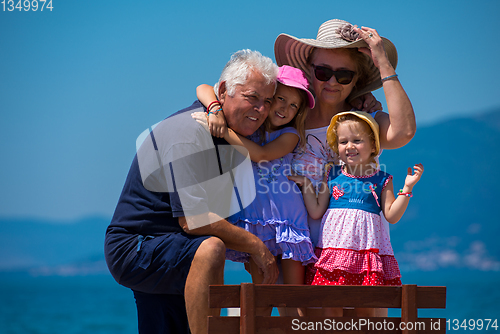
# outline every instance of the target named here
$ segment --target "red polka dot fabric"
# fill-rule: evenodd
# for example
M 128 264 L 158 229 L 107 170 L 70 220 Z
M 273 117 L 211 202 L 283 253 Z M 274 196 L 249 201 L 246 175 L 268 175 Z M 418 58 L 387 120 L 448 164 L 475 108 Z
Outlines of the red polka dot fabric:
M 366 272 L 362 274 L 354 274 L 339 270 L 335 270 L 333 273 L 322 269 L 318 269 L 312 277 L 308 271 L 307 283 L 311 285 L 360 285 L 377 286 L 381 285 L 390 286 L 401 286 L 402 284 L 400 278 L 396 278 L 391 280 L 387 280 L 383 278 L 383 274 L 374 272 L 367 274 Z
M 314 265 L 309 265 L 306 274 L 306 284 L 315 285 L 388 285 L 397 286 L 401 285 L 399 266 L 394 256 L 377 254 L 376 251 L 358 251 L 343 249 L 322 249 L 316 248 L 316 254 L 320 260 Z

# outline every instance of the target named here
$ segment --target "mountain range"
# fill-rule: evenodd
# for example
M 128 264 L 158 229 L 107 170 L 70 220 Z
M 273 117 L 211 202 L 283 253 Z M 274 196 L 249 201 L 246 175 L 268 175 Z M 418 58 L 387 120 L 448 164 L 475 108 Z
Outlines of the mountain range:
M 494 197 L 500 186 L 496 168 L 500 167 L 500 109 L 473 117 L 452 119 L 432 126 L 419 128 L 413 140 L 401 149 L 384 151 L 381 157 L 381 164 L 386 164 L 388 172 L 394 174 L 394 186 L 402 188 L 407 169 L 417 163 L 423 163 L 425 170 L 423 176 L 413 190 L 414 195 L 404 216 L 391 230 L 391 241 L 397 258 L 404 270 L 434 270 L 442 268 L 465 268 L 488 271 L 500 271 L 500 245 L 497 240 L 500 230 L 500 220 L 495 214 L 498 202 Z
M 497 240 L 500 230 L 500 220 L 496 215 L 496 192 L 500 190 L 500 178 L 496 175 L 500 162 L 500 109 L 472 117 L 464 117 L 447 120 L 433 125 L 419 127 L 415 136 L 409 144 L 397 150 L 385 150 L 380 157 L 381 167 L 393 175 L 395 190 L 402 188 L 407 168 L 417 163 L 423 163 L 425 171 L 419 183 L 415 186 L 410 204 L 401 221 L 391 227 L 391 241 L 402 271 L 430 271 L 450 269 L 467 269 L 483 271 L 500 271 L 500 244 Z M 34 275 L 81 275 L 103 273 L 107 271 L 104 261 L 103 250 L 104 235 L 110 217 L 88 217 L 74 222 L 58 223 L 33 219 L 0 219 L 0 271 L 28 271 Z

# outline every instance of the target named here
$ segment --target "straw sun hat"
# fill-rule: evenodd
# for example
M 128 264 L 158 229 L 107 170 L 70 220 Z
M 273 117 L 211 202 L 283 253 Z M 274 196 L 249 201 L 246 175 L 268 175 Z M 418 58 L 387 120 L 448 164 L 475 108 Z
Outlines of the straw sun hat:
M 362 39 L 352 29 L 352 25 L 346 21 L 336 19 L 332 19 L 323 23 L 320 27 L 316 39 L 301 39 L 285 34 L 280 34 L 276 39 L 274 48 L 276 61 L 279 66 L 287 65 L 299 68 L 304 72 L 309 80 L 311 80 L 311 70 L 307 63 L 307 59 L 314 47 L 315 48 L 333 49 L 342 48 L 353 48 L 368 47 L 367 43 Z M 357 97 L 382 87 L 379 69 L 373 63 L 372 59 L 366 55 L 366 59 L 369 63 L 370 72 L 367 77 L 367 84 L 362 87 L 354 87 L 352 92 L 348 98 L 349 101 Z M 396 49 L 393 43 L 386 38 L 382 37 L 386 53 L 390 62 L 395 70 L 398 58 Z

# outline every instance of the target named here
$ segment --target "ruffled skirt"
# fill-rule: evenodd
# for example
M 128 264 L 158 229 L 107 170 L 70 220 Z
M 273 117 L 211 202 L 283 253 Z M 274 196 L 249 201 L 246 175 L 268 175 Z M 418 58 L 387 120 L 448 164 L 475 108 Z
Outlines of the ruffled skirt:
M 379 255 L 376 250 L 372 250 L 358 251 L 346 249 L 336 249 L 330 248 L 324 249 L 316 248 L 316 254 L 319 259 L 314 265 L 309 265 L 306 274 L 306 284 L 315 285 L 393 285 L 397 286 L 401 285 L 401 276 L 398 264 L 393 255 Z
M 303 266 L 315 263 L 317 259 L 310 238 L 308 229 L 300 229 L 291 225 L 289 221 L 261 221 L 263 220 L 252 221 L 239 219 L 233 224 L 244 229 L 260 238 L 274 256 L 281 255 L 281 259 L 290 259 L 301 262 Z M 225 258 L 235 262 L 248 262 L 250 257 L 248 253 L 227 249 Z

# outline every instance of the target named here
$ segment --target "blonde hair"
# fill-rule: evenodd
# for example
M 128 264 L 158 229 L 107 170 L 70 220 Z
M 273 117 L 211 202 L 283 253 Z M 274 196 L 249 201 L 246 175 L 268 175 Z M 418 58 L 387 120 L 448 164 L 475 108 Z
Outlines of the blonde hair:
M 370 154 L 373 162 L 376 162 L 375 157 L 378 155 L 376 143 L 376 135 L 373 130 L 369 123 L 358 117 L 352 114 L 344 114 L 346 115 L 341 115 L 337 118 L 335 123 L 331 129 L 329 127 L 329 132 L 327 137 L 327 141 L 332 150 L 339 156 L 338 141 L 338 136 L 337 132 L 339 124 L 347 122 L 350 122 L 361 125 L 365 133 L 369 136 L 371 143 L 372 147 L 376 150 Z

